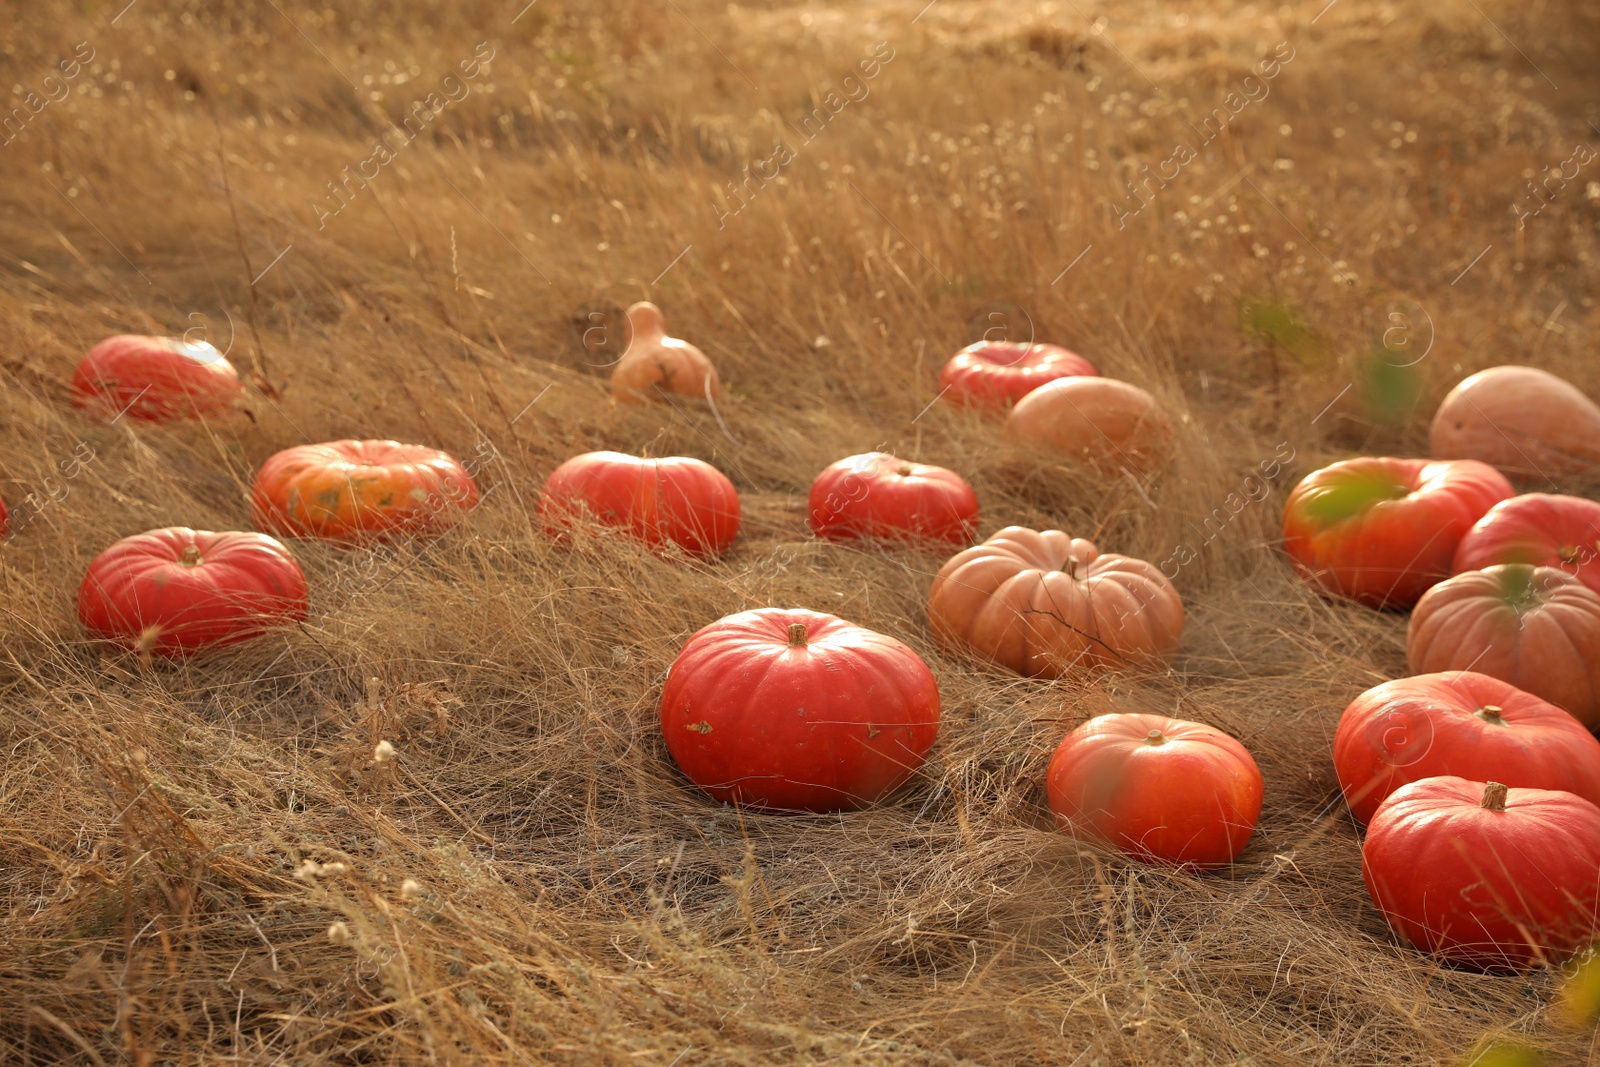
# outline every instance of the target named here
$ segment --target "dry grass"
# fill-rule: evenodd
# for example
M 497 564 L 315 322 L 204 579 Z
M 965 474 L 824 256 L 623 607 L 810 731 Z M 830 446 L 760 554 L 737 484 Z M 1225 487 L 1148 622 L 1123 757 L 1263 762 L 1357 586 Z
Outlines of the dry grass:
M 1576 1063 L 1589 1043 L 1546 1018 L 1553 980 L 1457 974 L 1395 945 L 1361 888 L 1357 833 L 1340 806 L 1327 752 L 1336 715 L 1354 693 L 1403 670 L 1403 618 L 1322 602 L 1297 585 L 1273 545 L 1282 493 L 1312 465 L 1360 450 L 1421 454 L 1431 405 L 1465 371 L 1509 360 L 1546 366 L 1599 393 L 1593 353 L 1596 208 L 1581 177 L 1519 231 L 1524 178 L 1593 141 L 1595 15 L 1579 3 L 1363 2 L 1285 7 L 954 0 L 814 6 L 579 2 L 414 4 L 153 0 L 116 3 L 10 5 L 0 16 L 6 79 L 32 91 L 83 40 L 97 57 L 0 155 L 1 493 L 66 494 L 0 552 L 4 620 L 0 783 L 0 1062 L 42 1063 L 721 1063 L 1388 1064 L 1450 1061 L 1486 1033 L 1515 1033 Z M 1177 578 L 1191 615 L 1170 676 L 1068 685 L 1011 679 L 938 654 L 925 635 L 924 598 L 937 555 L 831 547 L 806 538 L 802 495 L 822 465 L 874 447 L 956 467 L 978 487 L 986 534 L 1008 523 L 1059 526 L 1159 561 L 1187 542 L 1197 553 Z M 907 640 L 934 665 L 947 705 L 941 740 L 925 772 L 890 805 L 844 818 L 768 817 L 713 807 L 677 777 L 654 724 L 661 675 L 685 636 L 719 615 L 761 603 L 826 609 Z M 83 639 L 72 597 L 86 561 L 114 538 L 156 526 L 243 527 L 251 470 L 279 447 L 338 436 L 397 436 L 479 456 L 488 502 L 456 536 L 371 552 L 295 545 L 314 589 L 309 623 L 235 652 L 148 671 Z M 1268 780 L 1261 831 L 1236 868 L 1199 878 L 1136 866 L 1054 831 L 1043 816 L 1042 769 L 1062 733 L 1091 714 L 1124 707 L 1178 711 L 1244 738 Z M 1021 306 L 1039 337 L 1062 340 L 1163 399 L 1180 430 L 1178 459 L 1150 483 L 1106 482 L 1000 449 L 994 424 L 934 404 L 934 372 L 987 302 Z M 603 538 L 562 552 L 529 521 L 539 481 L 564 457 L 595 447 L 699 454 L 730 474 L 747 502 L 745 533 L 722 564 L 673 563 Z M 90 424 L 65 403 L 72 363 L 105 334 L 200 327 L 255 379 L 249 419 L 167 428 Z M 691 404 L 614 412 L 575 343 L 578 308 L 647 297 L 718 362 L 729 388 L 720 416 Z M 1120 231 L 1110 208 L 1124 173 L 1161 162 L 1280 39 L 1297 50 L 1269 91 Z M 311 202 L 483 39 L 494 63 L 321 230 Z M 790 128 L 881 39 L 895 57 L 811 143 Z M 1268 497 L 1207 539 L 1201 524 L 1281 442 L 1295 452 Z M 1405 301 L 1412 352 L 1433 343 L 1412 377 L 1368 383 L 1363 362 Z M 797 157 L 719 228 L 720 190 L 782 138 Z M 95 454 L 75 479 L 43 481 L 82 442 Z

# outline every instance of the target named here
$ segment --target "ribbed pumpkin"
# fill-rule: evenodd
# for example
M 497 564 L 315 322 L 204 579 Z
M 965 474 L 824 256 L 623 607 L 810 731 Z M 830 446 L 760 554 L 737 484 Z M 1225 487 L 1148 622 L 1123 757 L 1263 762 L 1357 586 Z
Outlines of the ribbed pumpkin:
M 967 651 L 1022 675 L 1053 677 L 1091 668 L 1158 668 L 1166 664 L 1178 647 L 1185 615 L 1178 592 L 1153 563 L 1125 556 L 1101 553 L 1092 542 L 1055 530 L 1040 531 L 1013 526 L 949 559 L 935 577 L 930 593 L 929 614 L 932 636 L 944 647 Z
M 1004 424 L 1003 436 L 1009 443 L 1054 452 L 1107 473 L 1119 472 L 1148 473 L 1166 462 L 1171 452 L 1171 427 L 1166 415 L 1147 391 L 1125 382 L 1107 378 L 1077 376 L 1057 379 L 1030 391 L 1017 403 Z
M 151 422 L 176 420 L 188 417 L 214 417 L 229 413 L 243 396 L 243 386 L 237 371 L 215 347 L 205 342 L 188 342 L 173 338 L 121 334 L 107 339 L 92 348 L 78 365 L 71 386 L 72 406 L 112 421 L 122 417 Z
M 437 449 L 391 441 L 344 440 L 289 448 L 270 457 L 256 474 L 251 500 L 253 522 L 258 528 L 290 536 L 320 538 L 343 543 L 363 543 L 404 534 L 433 535 L 449 529 L 480 501 L 472 477 L 456 459 Z
M 1520 495 L 1495 505 L 1463 536 L 1453 561 L 1455 574 L 1499 564 L 1516 563 L 1555 567 L 1579 578 L 1590 588 L 1600 594 L 1600 502 L 1573 496 L 1533 493 Z
M 824 469 L 814 481 L 808 497 L 810 527 L 816 536 L 833 541 L 867 540 L 884 541 L 941 542 L 963 546 L 970 543 L 978 525 L 978 500 L 970 485 L 955 472 L 937 466 L 908 462 L 890 454 L 874 452 L 845 458 Z
M 730 480 L 712 465 L 693 457 L 644 458 L 611 451 L 584 453 L 562 462 L 546 481 L 537 506 L 542 528 L 551 537 L 563 538 L 574 523 L 585 519 L 623 532 L 659 552 L 672 544 L 693 555 L 712 558 L 728 550 L 738 533 L 741 514 L 739 495 Z
M 940 374 L 941 395 L 958 405 L 981 410 L 999 410 L 1014 404 L 1036 388 L 1060 378 L 1099 375 L 1094 366 L 1080 355 L 1058 345 L 979 341 L 960 351 L 946 363 Z
M 1590 729 L 1600 728 L 1600 596 L 1573 576 L 1553 568 L 1508 563 L 1458 575 L 1433 587 L 1415 606 L 1407 633 L 1407 662 L 1413 674 L 1470 669 L 1505 681 L 1569 711 Z

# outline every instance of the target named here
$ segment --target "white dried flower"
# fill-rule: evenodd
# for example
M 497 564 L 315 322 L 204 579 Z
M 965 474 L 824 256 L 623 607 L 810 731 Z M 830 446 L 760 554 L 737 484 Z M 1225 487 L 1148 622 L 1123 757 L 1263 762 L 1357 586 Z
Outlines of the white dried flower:
M 294 873 L 294 877 L 303 881 L 313 881 L 322 871 L 321 865 L 314 861 L 307 859 L 301 863 Z
M 402 883 L 400 890 L 401 897 L 408 900 L 414 899 L 422 894 L 423 888 L 420 882 L 412 878 L 406 878 Z
M 373 756 L 374 762 L 381 763 L 387 762 L 393 760 L 396 756 L 396 751 L 393 745 L 387 740 L 381 740 L 375 747 Z
M 328 927 L 327 934 L 328 939 L 335 945 L 346 945 L 352 940 L 352 934 L 347 924 L 342 921 L 335 921 Z

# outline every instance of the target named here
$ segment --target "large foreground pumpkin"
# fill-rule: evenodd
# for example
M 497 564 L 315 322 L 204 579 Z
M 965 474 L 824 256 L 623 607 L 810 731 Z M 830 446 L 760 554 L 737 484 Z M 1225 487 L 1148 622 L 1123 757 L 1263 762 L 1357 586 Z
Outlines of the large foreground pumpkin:
M 712 465 L 693 457 L 640 458 L 614 451 L 583 453 L 564 462 L 546 480 L 539 503 L 541 525 L 549 536 L 562 537 L 574 522 L 586 519 L 620 530 L 657 551 L 673 544 L 693 555 L 708 557 L 725 553 L 738 534 L 741 515 L 739 497 L 731 481 Z
M 1469 669 L 1498 678 L 1567 710 L 1592 730 L 1600 726 L 1600 596 L 1573 576 L 1552 568 L 1507 563 L 1461 574 L 1435 586 L 1418 602 L 1410 620 L 1407 637 L 1407 662 L 1413 674 Z
M 874 452 L 845 458 L 824 469 L 814 481 L 808 497 L 810 528 L 818 537 L 836 541 L 857 540 L 937 542 L 964 546 L 970 543 L 978 525 L 978 500 L 970 485 L 956 473 L 938 466 L 908 462 L 890 454 Z
M 1590 944 L 1600 932 L 1600 807 L 1564 791 L 1513 788 L 1443 775 L 1401 786 L 1380 805 L 1370 824 L 1363 849 L 1363 872 L 1371 897 L 1394 931 L 1409 943 L 1453 963 L 1485 969 L 1515 969 L 1558 962 Z
M 1520 495 L 1495 505 L 1463 536 L 1452 563 L 1455 574 L 1499 564 L 1516 563 L 1555 567 L 1579 578 L 1590 588 L 1600 594 L 1600 502 L 1573 496 L 1533 493 Z
M 346 440 L 288 448 L 270 457 L 257 472 L 251 499 L 253 523 L 259 528 L 290 536 L 321 538 L 343 543 L 361 543 L 403 534 L 438 534 L 454 525 L 479 502 L 478 490 L 471 476 L 459 462 L 445 452 L 423 446 L 373 440 Z
M 1231 863 L 1247 844 L 1255 828 L 1263 800 L 1263 781 L 1255 761 L 1240 742 L 1211 726 L 1149 714 L 1107 714 L 1087 721 L 1066 736 L 1051 759 L 1047 780 L 1049 803 L 1063 829 L 1082 828 L 1135 857 L 1160 863 L 1209 869 Z
M 1600 743 L 1569 713 L 1506 682 L 1478 672 L 1452 671 L 1404 678 L 1372 687 L 1352 701 L 1339 721 L 1333 748 L 1334 767 L 1353 816 L 1362 824 L 1369 821 L 1381 802 L 1398 788 L 1413 781 L 1446 774 L 1478 781 L 1493 777 L 1515 787 L 1565 790 L 1600 804 Z
M 615 400 L 627 403 L 642 403 L 662 393 L 704 399 L 714 398 L 721 393 L 720 379 L 714 365 L 697 347 L 677 338 L 667 336 L 661 310 L 650 302 L 640 302 L 629 307 L 626 313 L 630 331 L 629 345 L 611 373 L 611 391 Z
M 946 363 L 940 374 L 941 395 L 960 405 L 981 410 L 999 410 L 1016 403 L 1036 388 L 1060 378 L 1099 375 L 1093 364 L 1076 353 L 1056 345 L 980 341 L 960 351 Z
M 933 674 L 915 652 L 897 640 L 822 613 L 800 609 L 759 609 L 725 617 L 691 636 L 670 668 L 662 695 L 660 721 L 669 751 L 690 780 L 716 800 L 769 809 L 820 812 L 862 807 L 883 798 L 906 781 L 922 764 L 938 736 L 940 700 Z
M 1539 368 L 1512 365 L 1489 368 L 1465 378 L 1442 401 L 1430 428 L 1430 446 L 1434 458 L 1470 458 L 1489 463 L 1513 477 L 1542 482 L 1549 478 L 1592 477 L 1600 473 L 1600 407 L 1570 382 Z
M 216 348 L 205 342 L 188 342 L 173 338 L 121 334 L 107 339 L 91 349 L 78 365 L 71 386 L 72 405 L 113 421 L 124 416 L 141 421 L 165 421 L 191 417 L 214 417 L 228 413 L 243 396 L 243 386 L 236 370 Z
M 79 621 L 93 633 L 129 649 L 177 658 L 205 648 L 231 644 L 306 618 L 308 607 L 307 585 L 299 565 L 280 542 L 264 534 L 249 532 L 217 533 L 174 527 L 123 538 L 99 554 L 89 565 L 78 594 Z
M 1016 526 L 1005 528 L 982 544 L 962 551 L 945 563 L 936 576 L 930 592 L 929 611 L 931 633 L 942 646 L 971 652 L 1022 675 L 1054 677 L 1090 667 L 1158 667 L 1164 665 L 1178 648 L 1185 613 L 1178 592 L 1153 563 L 1125 556 L 1100 553 L 1093 543 L 1056 530 L 1038 531 Z
M 1016 405 L 1006 420 L 1002 433 L 1008 442 L 1054 452 L 1105 472 L 1148 473 L 1166 462 L 1171 450 L 1171 429 L 1167 417 L 1148 392 L 1128 383 L 1108 378 L 1075 376 L 1056 379 L 1028 392 Z
M 1301 574 L 1330 591 L 1375 606 L 1410 606 L 1432 585 L 1450 575 L 1457 546 L 1467 532 L 1494 504 L 1513 495 L 1512 485 L 1492 467 L 1476 461 L 1439 462 L 1385 457 L 1363 457 L 1334 463 L 1306 476 L 1289 495 L 1283 520 L 1285 550 Z

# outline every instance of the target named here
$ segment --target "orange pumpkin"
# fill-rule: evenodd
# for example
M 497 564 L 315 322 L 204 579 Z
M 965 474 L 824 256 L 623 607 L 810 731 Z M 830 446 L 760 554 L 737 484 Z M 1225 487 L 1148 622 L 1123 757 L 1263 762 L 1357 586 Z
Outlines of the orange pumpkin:
M 1512 477 L 1540 480 L 1578 476 L 1592 477 L 1600 472 L 1600 408 L 1573 384 L 1544 370 L 1522 366 L 1499 366 L 1473 374 L 1458 384 L 1442 401 L 1430 428 L 1430 445 L 1434 458 L 1470 458 L 1489 463 Z
M 1073 459 L 1112 473 L 1125 469 L 1144 474 L 1163 464 L 1171 452 L 1171 428 L 1167 417 L 1148 392 L 1126 382 L 1108 378 L 1079 376 L 1056 379 L 1031 391 L 1018 401 L 1004 424 L 1003 435 L 1008 442 L 1066 454 Z
M 1014 526 L 1003 529 L 981 545 L 964 550 L 945 563 L 933 582 L 928 606 L 932 636 L 945 648 L 965 650 L 1025 676 L 1059 677 L 1079 669 L 1160 666 L 1168 662 L 1180 643 L 1184 614 L 1179 593 L 1153 563 L 1120 555 L 1101 554 L 1093 543 L 1056 530 L 1040 531 Z
M 640 404 L 659 392 L 704 399 L 716 397 L 721 391 L 720 379 L 712 362 L 694 345 L 666 335 L 663 317 L 659 308 L 649 302 L 639 302 L 626 310 L 632 338 L 611 374 L 611 390 L 615 401 Z
M 472 477 L 456 459 L 437 449 L 391 441 L 346 440 L 294 447 L 271 456 L 257 474 L 251 495 L 253 522 L 258 528 L 290 536 L 322 538 L 344 543 L 361 543 L 401 534 L 437 534 L 454 525 L 465 512 L 476 506 L 480 497 Z
M 1468 669 L 1500 679 L 1565 709 L 1591 729 L 1600 728 L 1600 596 L 1575 577 L 1559 569 L 1521 564 L 1503 564 L 1461 574 L 1435 585 L 1416 603 L 1407 634 L 1407 661 L 1412 674 Z

